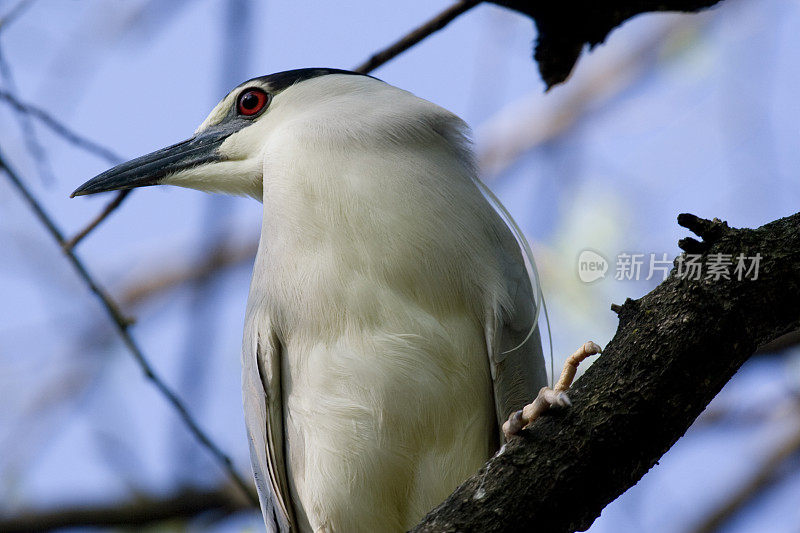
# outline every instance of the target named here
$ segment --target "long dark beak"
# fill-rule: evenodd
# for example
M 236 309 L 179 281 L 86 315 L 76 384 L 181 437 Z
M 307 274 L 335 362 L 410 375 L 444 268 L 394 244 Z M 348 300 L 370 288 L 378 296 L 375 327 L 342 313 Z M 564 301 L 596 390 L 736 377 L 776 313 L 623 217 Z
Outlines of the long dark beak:
M 86 195 L 101 192 L 134 188 L 159 184 L 163 178 L 170 174 L 207 163 L 225 160 L 218 152 L 219 145 L 230 135 L 231 131 L 214 131 L 210 132 L 202 132 L 187 140 L 121 164 L 100 174 L 79 187 L 72 193 L 71 197 Z

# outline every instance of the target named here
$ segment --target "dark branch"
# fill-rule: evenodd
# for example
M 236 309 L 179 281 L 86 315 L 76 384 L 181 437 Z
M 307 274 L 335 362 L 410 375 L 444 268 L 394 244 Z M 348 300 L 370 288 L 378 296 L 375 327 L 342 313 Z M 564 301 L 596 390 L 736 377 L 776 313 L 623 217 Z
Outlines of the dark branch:
M 535 524 L 537 531 L 568 532 L 587 529 L 606 505 L 636 483 L 686 431 L 698 415 L 744 362 L 761 345 L 800 327 L 800 212 L 755 230 L 730 228 L 726 224 L 682 214 L 680 222 L 705 237 L 701 244 L 706 250 L 701 263 L 714 253 L 762 257 L 757 279 L 681 279 L 674 268 L 669 278 L 647 295 L 618 307 L 620 327 L 600 358 L 577 382 L 571 392 L 573 408 L 538 420 L 522 438 L 515 439 L 428 516 L 414 531 L 436 532 L 467 531 L 495 532 L 520 530 L 520 524 Z
M 7 533 L 24 533 L 68 528 L 89 527 L 135 527 L 139 528 L 168 520 L 185 519 L 204 513 L 212 513 L 222 517 L 244 510 L 257 509 L 228 487 L 207 491 L 188 489 L 162 498 L 154 497 L 142 497 L 130 502 L 105 506 L 83 507 L 47 511 L 39 510 L 31 510 L 6 517 L 0 516 L 0 531 Z
M 627 20 L 641 13 L 670 11 L 695 12 L 712 6 L 721 0 L 618 0 L 612 3 L 593 0 L 555 0 L 541 1 L 519 0 L 491 0 L 495 3 L 516 10 L 529 16 L 534 19 L 538 32 L 534 54 L 534 58 L 538 63 L 541 76 L 548 88 L 560 83 L 567 79 L 585 46 L 593 47 L 603 42 L 611 31 Z
M 366 74 L 371 72 L 415 45 L 430 35 L 443 28 L 458 16 L 480 3 L 480 0 L 465 0 L 456 3 L 422 25 L 410 32 L 388 47 L 374 54 L 368 60 L 352 70 Z

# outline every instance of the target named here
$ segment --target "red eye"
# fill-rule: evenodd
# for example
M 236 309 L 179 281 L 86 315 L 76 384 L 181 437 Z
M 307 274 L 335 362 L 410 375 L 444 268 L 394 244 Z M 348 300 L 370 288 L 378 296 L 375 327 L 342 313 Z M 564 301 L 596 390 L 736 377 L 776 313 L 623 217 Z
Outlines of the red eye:
M 269 95 L 263 90 L 256 88 L 250 88 L 242 92 L 239 96 L 237 102 L 237 110 L 240 115 L 249 116 L 254 115 L 263 109 L 269 102 Z

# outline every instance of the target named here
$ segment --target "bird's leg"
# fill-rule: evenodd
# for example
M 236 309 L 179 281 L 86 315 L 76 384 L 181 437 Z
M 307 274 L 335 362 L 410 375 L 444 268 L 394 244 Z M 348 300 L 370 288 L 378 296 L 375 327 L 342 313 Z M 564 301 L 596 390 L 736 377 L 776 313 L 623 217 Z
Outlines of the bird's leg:
M 571 403 L 566 393 L 572 383 L 579 364 L 589 356 L 601 353 L 601 348 L 590 340 L 581 346 L 577 351 L 567 358 L 559 379 L 554 388 L 544 387 L 540 390 L 536 399 L 521 410 L 512 413 L 503 425 L 503 430 L 506 440 L 517 434 L 554 405 L 567 408 Z

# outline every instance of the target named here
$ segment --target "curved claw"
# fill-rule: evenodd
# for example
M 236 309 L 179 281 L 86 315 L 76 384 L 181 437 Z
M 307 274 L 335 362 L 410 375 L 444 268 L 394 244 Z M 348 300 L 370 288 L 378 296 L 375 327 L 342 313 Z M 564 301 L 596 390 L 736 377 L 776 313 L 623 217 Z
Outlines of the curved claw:
M 502 430 L 507 440 L 512 436 L 518 434 L 526 424 L 524 420 L 522 410 L 518 410 L 510 415 L 507 421 L 502 425 Z
M 556 393 L 554 401 L 551 405 L 556 405 L 560 407 L 571 407 L 572 403 L 565 391 Z

